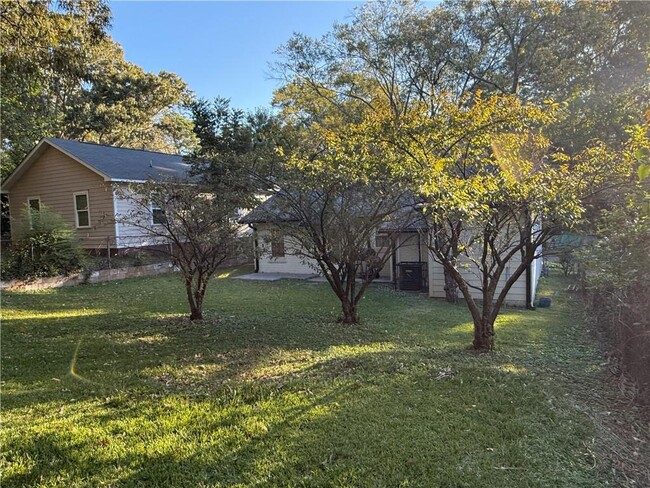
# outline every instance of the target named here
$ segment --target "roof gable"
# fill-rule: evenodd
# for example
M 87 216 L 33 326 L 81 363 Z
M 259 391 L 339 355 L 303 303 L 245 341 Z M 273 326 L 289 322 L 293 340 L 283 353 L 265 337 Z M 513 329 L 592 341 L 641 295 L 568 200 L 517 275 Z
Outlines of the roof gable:
M 43 153 L 47 147 L 52 147 L 62 152 L 99 175 L 106 181 L 118 181 L 141 182 L 149 180 L 176 179 L 182 179 L 187 177 L 191 166 L 183 156 L 150 151 L 102 145 L 56 138 L 47 138 L 40 141 L 37 145 L 2 184 L 2 190 L 8 190 Z
M 170 178 L 183 178 L 187 176 L 191 165 L 186 160 L 184 156 L 150 151 L 110 146 L 53 138 L 47 138 L 48 142 L 104 174 L 111 180 L 143 181 Z

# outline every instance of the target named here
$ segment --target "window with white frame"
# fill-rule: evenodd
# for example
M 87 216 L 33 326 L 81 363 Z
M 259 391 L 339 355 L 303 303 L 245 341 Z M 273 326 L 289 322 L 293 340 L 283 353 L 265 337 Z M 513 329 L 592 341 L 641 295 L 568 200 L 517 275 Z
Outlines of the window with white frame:
M 165 210 L 156 202 L 152 201 L 151 206 L 152 223 L 155 225 L 162 225 L 167 223 L 167 220 Z
M 40 197 L 28 197 L 27 201 L 28 205 L 28 215 L 29 219 L 30 229 L 33 229 L 33 225 L 34 219 L 37 216 L 41 206 L 40 201 Z
M 74 193 L 75 215 L 76 228 L 86 228 L 90 227 L 89 205 L 89 201 L 88 192 L 86 191 L 84 192 L 80 192 Z

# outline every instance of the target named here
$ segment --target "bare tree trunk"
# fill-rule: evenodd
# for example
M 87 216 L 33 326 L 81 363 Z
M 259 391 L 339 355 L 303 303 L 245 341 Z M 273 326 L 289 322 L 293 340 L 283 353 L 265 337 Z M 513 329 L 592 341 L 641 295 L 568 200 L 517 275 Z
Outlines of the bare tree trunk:
M 202 308 L 203 297 L 201 297 L 199 291 L 195 292 L 194 289 L 193 283 L 191 278 L 185 280 L 186 287 L 186 291 L 189 305 L 190 305 L 190 320 L 194 321 L 203 319 Z
M 494 347 L 494 325 L 493 321 L 483 316 L 479 321 L 474 321 L 474 332 L 473 349 L 480 351 L 492 351 Z
M 359 323 L 359 320 L 357 308 L 357 304 L 352 301 L 347 297 L 343 297 L 341 300 L 342 304 L 342 308 L 343 314 L 341 322 L 348 325 L 351 325 Z
M 203 315 L 202 310 L 203 301 L 202 297 L 197 297 L 194 305 L 191 309 L 190 320 L 194 321 L 197 320 L 201 320 L 203 319 Z
M 444 288 L 445 292 L 445 298 L 447 302 L 452 303 L 458 303 L 459 298 L 458 293 L 458 286 L 456 281 L 453 275 L 445 267 L 444 272 L 444 276 L 445 284 Z

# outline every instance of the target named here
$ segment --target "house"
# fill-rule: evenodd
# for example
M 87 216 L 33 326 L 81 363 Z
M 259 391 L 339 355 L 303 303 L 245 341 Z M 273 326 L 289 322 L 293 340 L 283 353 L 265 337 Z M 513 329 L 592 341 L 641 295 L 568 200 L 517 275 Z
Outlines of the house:
M 388 235 L 390 234 L 392 246 L 390 258 L 377 277 L 383 281 L 390 281 L 402 290 L 426 291 L 431 298 L 445 298 L 444 270 L 442 265 L 434 260 L 428 249 L 427 241 L 431 236 L 423 220 L 411 221 L 409 225 L 398 229 L 379 228 L 375 234 L 374 241 L 370 243 L 375 250 L 384 249 L 389 243 Z M 281 227 L 292 223 L 289 215 L 278 210 L 279 206 L 273 204 L 273 196 L 240 220 L 255 230 L 256 273 L 316 274 L 320 272 L 317 264 L 312 260 L 304 258 L 300 250 L 300 246 L 289 237 L 282 234 Z M 542 261 L 541 257 L 533 262 L 525 274 L 520 277 L 510 290 L 505 303 L 516 306 L 525 306 L 534 303 L 537 284 L 542 271 Z M 479 285 L 479 280 L 469 264 L 461 271 L 470 284 Z M 499 288 L 510 276 L 510 269 L 516 267 L 520 263 L 518 254 L 512 260 L 500 281 Z M 472 294 L 479 300 L 481 296 L 479 290 L 472 290 Z
M 130 184 L 160 179 L 184 179 L 190 167 L 183 156 L 54 138 L 47 138 L 40 141 L 15 170 L 2 184 L 1 190 L 9 202 L 9 213 L 13 221 L 20 217 L 27 208 L 36 212 L 44 205 L 63 217 L 72 227 L 86 250 L 96 253 L 118 252 L 129 248 L 156 245 L 142 229 L 118 221 L 117 217 L 128 213 L 132 204 L 128 198 L 124 198 L 125 187 Z M 156 218 L 156 209 L 152 209 L 152 219 Z M 12 235 L 13 240 L 19 239 L 20 235 Z

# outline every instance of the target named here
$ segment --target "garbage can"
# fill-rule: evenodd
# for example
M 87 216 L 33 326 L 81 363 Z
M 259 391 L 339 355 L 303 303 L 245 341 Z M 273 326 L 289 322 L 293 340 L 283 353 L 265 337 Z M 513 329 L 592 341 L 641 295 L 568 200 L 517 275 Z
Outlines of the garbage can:
M 423 267 L 424 263 L 420 262 L 403 262 L 398 264 L 399 268 L 399 289 L 407 291 L 420 291 L 423 287 Z

